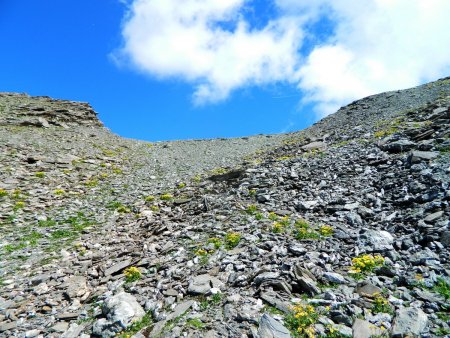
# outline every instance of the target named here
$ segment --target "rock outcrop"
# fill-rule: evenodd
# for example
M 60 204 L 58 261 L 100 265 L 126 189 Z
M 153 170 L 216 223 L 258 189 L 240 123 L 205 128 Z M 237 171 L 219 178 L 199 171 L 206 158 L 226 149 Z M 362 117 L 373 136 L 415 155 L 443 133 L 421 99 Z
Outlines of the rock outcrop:
M 0 92 L 0 126 L 30 126 L 47 128 L 51 126 L 56 126 L 68 128 L 72 126 L 79 126 L 77 125 L 96 127 L 101 127 L 102 123 L 97 119 L 97 114 L 88 103 L 77 102 L 65 100 L 57 100 L 46 96 L 36 97 L 31 97 L 27 94 L 5 93 Z

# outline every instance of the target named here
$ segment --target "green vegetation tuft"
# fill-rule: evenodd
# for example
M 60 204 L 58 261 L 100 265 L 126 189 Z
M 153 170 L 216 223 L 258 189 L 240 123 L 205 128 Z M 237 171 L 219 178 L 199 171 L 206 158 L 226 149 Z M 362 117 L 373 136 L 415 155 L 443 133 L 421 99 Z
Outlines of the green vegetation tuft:
M 72 230 L 66 229 L 58 229 L 51 233 L 51 238 L 57 240 L 57 239 L 61 239 L 73 237 L 77 234 Z
M 142 274 L 139 268 L 132 266 L 124 270 L 125 280 L 127 283 L 131 283 L 139 280 L 142 278 Z
M 200 319 L 196 318 L 190 318 L 186 320 L 186 325 L 187 325 L 193 328 L 198 329 L 203 329 L 205 325 Z
M 436 284 L 433 286 L 432 291 L 437 293 L 444 297 L 445 300 L 450 300 L 450 279 L 447 278 L 447 279 L 440 277 L 437 280 Z
M 241 234 L 240 234 L 236 232 L 230 232 L 232 233 L 227 233 L 225 237 L 225 245 L 227 249 L 232 249 L 236 247 L 239 243 L 241 239 Z
M 173 199 L 173 195 L 168 193 L 166 193 L 161 195 L 160 194 L 160 199 L 163 201 L 171 201 L 169 200 Z
M 43 172 L 36 172 L 35 175 L 35 177 L 40 178 L 44 178 L 45 177 L 45 173 Z
M 134 322 L 129 326 L 128 326 L 126 330 L 122 331 L 121 333 L 116 336 L 119 338 L 129 338 L 141 330 L 149 326 L 153 323 L 152 317 L 150 312 L 148 312 L 139 320 Z
M 311 228 L 310 224 L 305 220 L 301 219 L 296 221 L 294 225 L 295 229 L 295 238 L 299 240 L 312 239 L 318 239 L 321 237 L 320 236 L 315 230 Z

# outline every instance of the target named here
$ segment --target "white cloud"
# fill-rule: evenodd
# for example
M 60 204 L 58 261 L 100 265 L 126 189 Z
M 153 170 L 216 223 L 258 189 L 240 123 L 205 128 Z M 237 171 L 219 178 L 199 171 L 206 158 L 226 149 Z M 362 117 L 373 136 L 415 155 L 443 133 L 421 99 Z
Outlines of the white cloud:
M 447 16 L 450 11 L 450 2 L 445 0 L 375 0 L 360 2 L 353 2 L 345 0 L 334 0 L 326 10 L 322 8 L 322 13 L 328 13 L 337 23 L 335 34 L 330 39 L 330 43 L 315 47 L 301 68 L 299 88 L 306 93 L 309 100 L 318 103 L 317 110 L 321 116 L 332 113 L 342 105 L 357 98 L 383 91 L 409 87 L 450 74 L 450 22 Z
M 131 58 L 131 61 L 143 71 L 162 78 L 171 77 L 179 77 L 196 85 L 194 97 L 197 103 L 220 101 L 228 97 L 233 90 L 250 84 L 260 85 L 281 81 L 295 81 L 294 72 L 298 67 L 297 49 L 301 40 L 301 34 L 297 22 L 287 17 L 271 21 L 262 30 L 253 30 L 240 14 L 246 4 L 246 0 L 185 0 L 181 2 L 177 0 L 138 0 L 133 3 L 123 31 L 125 46 L 122 52 Z
M 265 27 L 256 30 L 245 18 L 245 11 L 252 7 L 252 0 L 133 0 L 123 27 L 124 46 L 120 54 L 144 72 L 160 78 L 180 78 L 195 85 L 194 99 L 196 103 L 218 102 L 225 99 L 235 90 L 247 86 L 286 82 L 296 85 L 309 101 L 315 102 L 320 115 L 328 114 L 349 101 L 374 93 L 397 88 L 413 86 L 425 81 L 450 74 L 450 21 L 447 17 L 450 12 L 450 0 L 368 0 L 364 1 L 342 0 L 272 0 L 279 12 Z M 313 47 L 310 55 L 300 55 L 299 50 L 306 34 L 314 34 L 311 23 L 325 17 L 333 22 L 336 27 L 325 43 Z

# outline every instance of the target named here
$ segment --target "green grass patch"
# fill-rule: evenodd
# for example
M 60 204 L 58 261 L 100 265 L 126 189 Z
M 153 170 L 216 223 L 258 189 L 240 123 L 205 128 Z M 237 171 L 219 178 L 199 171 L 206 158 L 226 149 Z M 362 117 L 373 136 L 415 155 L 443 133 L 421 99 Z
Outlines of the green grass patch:
M 3 247 L 6 253 L 12 253 L 19 250 L 26 248 L 28 246 L 25 243 L 21 242 L 17 244 L 8 244 Z
M 41 227 L 52 227 L 56 225 L 57 225 L 57 223 L 56 221 L 49 218 L 46 220 L 39 220 L 38 222 L 38 226 Z
M 119 212 L 120 213 L 130 213 L 131 211 L 131 209 L 118 201 L 112 201 L 108 203 L 106 207 L 109 209 L 115 210 Z
M 51 238 L 56 240 L 59 239 L 63 239 L 67 238 L 74 237 L 77 235 L 77 232 L 67 229 L 58 229 L 51 233 Z
M 299 219 L 301 220 L 297 220 L 294 224 L 294 229 L 295 227 L 294 234 L 295 238 L 299 240 L 314 239 L 318 239 L 321 237 L 320 236 L 315 230 L 311 228 L 310 224 L 305 220 L 303 219 Z
M 249 205 L 246 209 L 245 212 L 250 215 L 254 215 L 258 212 L 258 208 L 257 206 L 252 204 L 253 205 Z
M 439 294 L 444 297 L 445 300 L 450 300 L 450 279 L 446 278 L 439 277 L 437 280 L 436 284 L 433 286 L 432 291 Z
M 117 337 L 120 338 L 128 338 L 135 334 L 141 330 L 149 326 L 153 323 L 152 317 L 150 312 L 149 312 L 144 315 L 142 319 L 139 320 L 132 323 L 126 330 L 121 332 Z
M 39 239 L 43 238 L 43 235 L 38 232 L 34 231 L 31 232 L 31 233 L 21 238 L 22 241 L 27 242 L 32 246 L 36 246 L 38 242 Z
M 200 319 L 196 318 L 190 318 L 186 320 L 186 325 L 196 329 L 203 329 L 205 325 Z

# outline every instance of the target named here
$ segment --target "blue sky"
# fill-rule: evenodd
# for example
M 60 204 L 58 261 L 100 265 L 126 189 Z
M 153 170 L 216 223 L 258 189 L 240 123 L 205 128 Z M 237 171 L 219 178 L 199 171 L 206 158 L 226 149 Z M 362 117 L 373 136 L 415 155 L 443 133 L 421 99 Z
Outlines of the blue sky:
M 2 38 L 0 57 L 0 91 L 25 92 L 31 95 L 42 95 L 91 103 L 106 126 L 119 135 L 148 141 L 239 136 L 300 130 L 356 98 L 390 89 L 404 88 L 449 75 L 450 46 L 450 28 L 444 15 L 450 8 L 448 1 L 429 0 L 425 16 L 422 2 L 394 0 L 398 5 L 386 7 L 378 1 L 367 1 L 373 5 L 360 8 L 345 0 L 330 2 L 319 0 L 313 4 L 302 0 L 247 1 L 165 0 L 88 0 L 68 1 L 0 0 L 0 34 Z M 413 31 L 417 22 L 431 26 L 417 34 Z M 381 42 L 370 35 L 375 33 L 386 38 Z M 434 61 L 433 67 L 425 67 L 431 55 Z M 362 19 L 368 29 L 359 29 Z

